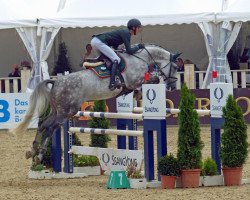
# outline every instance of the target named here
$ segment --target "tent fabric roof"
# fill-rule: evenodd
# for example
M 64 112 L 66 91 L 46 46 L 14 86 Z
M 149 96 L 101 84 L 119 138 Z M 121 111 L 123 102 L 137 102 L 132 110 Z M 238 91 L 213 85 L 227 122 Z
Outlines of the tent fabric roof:
M 21 27 L 34 27 L 38 25 L 37 20 L 38 19 L 45 16 L 51 16 L 55 14 L 57 10 L 60 1 L 63 1 L 61 0 L 52 0 L 54 1 L 48 0 L 0 0 L 0 29 L 16 28 Z
M 40 26 L 67 27 L 87 27 L 118 26 L 125 25 L 129 18 L 138 18 L 142 21 L 143 25 L 170 24 L 197 23 L 211 21 L 215 19 L 214 13 L 221 11 L 222 0 L 212 0 L 208 1 L 192 0 L 153 0 L 128 0 L 124 1 L 110 0 L 102 1 L 104 0 L 71 0 L 66 2 L 64 9 L 51 18 L 44 18 L 40 19 Z
M 223 12 L 218 13 L 216 17 L 217 20 L 220 21 L 228 21 L 239 22 L 239 21 L 243 22 L 250 21 L 250 1 L 248 0 L 232 0 L 228 2 L 228 7 L 223 10 Z
M 52 0 L 0 0 L 0 29 L 23 27 L 41 26 L 48 27 L 90 27 L 117 26 L 126 25 L 127 21 L 132 18 L 137 18 L 141 20 L 144 25 L 155 25 L 193 23 L 208 22 L 231 21 L 237 22 L 241 21 L 245 22 L 250 20 L 250 0 L 208 0 L 204 1 L 198 0 L 130 0 L 123 1 L 111 0 Z M 65 3 L 65 8 L 58 12 L 58 5 L 63 4 Z M 37 23 L 37 19 L 39 19 L 39 24 Z
M 0 0 L 0 29 L 4 29 L 22 27 L 34 26 L 37 24 L 36 19 L 29 16 L 28 12 L 26 12 L 27 6 L 23 2 L 17 1 L 15 3 L 16 6 L 12 7 L 13 0 L 7 0 L 9 1 L 4 0 Z M 24 8 L 25 9 L 20 9 L 20 6 Z

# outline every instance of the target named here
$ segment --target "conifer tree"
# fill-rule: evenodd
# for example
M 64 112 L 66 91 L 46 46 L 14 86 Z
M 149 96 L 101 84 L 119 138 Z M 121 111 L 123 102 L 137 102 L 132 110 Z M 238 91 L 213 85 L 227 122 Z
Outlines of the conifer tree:
M 235 100 L 232 95 L 228 95 L 227 102 L 225 107 L 223 107 L 223 116 L 225 120 L 224 126 L 224 130 L 221 137 L 221 146 L 220 155 L 223 167 L 240 167 L 245 163 L 248 153 L 247 130 L 247 126 L 245 121 L 243 115 L 241 108 L 237 104 Z
M 106 144 L 110 141 L 110 137 L 107 135 L 91 134 L 91 141 L 90 146 L 94 147 L 98 147 L 107 148 L 108 146 L 108 144 Z M 94 128 L 99 128 L 108 129 L 110 125 L 110 123 L 108 119 L 104 118 L 92 118 L 90 122 L 88 124 L 89 127 Z M 92 109 L 93 112 L 105 112 L 106 110 L 106 101 L 104 100 L 96 100 L 98 101 L 94 101 L 94 105 Z
M 200 127 L 198 115 L 194 109 L 195 101 L 195 96 L 191 94 L 190 90 L 187 87 L 185 82 L 181 90 L 181 99 L 179 108 L 180 112 L 178 115 L 178 122 L 179 126 L 178 137 L 178 146 L 177 157 L 180 163 L 181 169 L 200 169 L 202 162 L 202 155 L 201 151 L 203 147 L 203 144 L 201 140 L 200 131 Z
M 72 71 L 71 67 L 67 53 L 67 49 L 65 43 L 63 42 L 59 44 L 59 53 L 58 58 L 56 62 L 56 64 L 53 71 L 53 75 L 58 75 L 56 74 L 60 73 L 64 74 L 65 71 L 69 71 L 70 74 Z

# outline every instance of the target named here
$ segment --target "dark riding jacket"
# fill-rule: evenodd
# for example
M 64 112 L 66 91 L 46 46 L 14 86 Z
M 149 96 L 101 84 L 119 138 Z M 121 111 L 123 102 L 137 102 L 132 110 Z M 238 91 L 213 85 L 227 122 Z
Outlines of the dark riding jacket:
M 119 45 L 124 44 L 126 49 L 126 51 L 128 54 L 132 54 L 139 50 L 138 46 L 136 46 L 132 48 L 131 45 L 131 35 L 128 29 L 119 29 L 121 30 L 116 30 L 109 32 L 103 33 L 96 35 L 93 36 L 96 37 L 104 43 L 116 49 L 117 49 Z

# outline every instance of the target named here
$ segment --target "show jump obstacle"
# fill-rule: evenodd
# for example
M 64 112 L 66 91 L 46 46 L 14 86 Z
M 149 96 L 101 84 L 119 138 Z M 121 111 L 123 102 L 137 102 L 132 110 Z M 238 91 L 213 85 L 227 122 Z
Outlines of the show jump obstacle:
M 135 114 L 123 112 L 117 113 L 109 113 L 87 112 L 78 112 L 77 116 L 99 117 L 106 118 L 127 119 L 125 120 L 131 119 L 136 120 L 143 119 L 144 131 L 128 130 L 100 129 L 96 129 L 80 127 L 69 127 L 67 130 L 72 133 L 75 132 L 93 134 L 113 134 L 121 136 L 143 136 L 144 142 L 144 152 L 145 172 L 145 176 L 147 181 L 154 180 L 154 152 L 153 131 L 157 131 L 157 151 L 158 159 L 162 156 L 166 155 L 167 151 L 166 120 L 166 106 L 165 85 L 163 84 L 154 85 L 149 84 L 147 85 L 143 85 L 143 99 L 144 105 L 143 110 L 143 114 Z M 73 172 L 73 167 L 72 158 L 69 158 L 70 155 L 67 155 L 66 159 L 65 167 L 64 171 L 69 173 Z M 117 138 L 120 140 L 120 144 L 118 144 L 118 148 L 123 148 L 125 147 L 123 138 Z M 71 149 L 70 145 L 66 147 L 65 152 Z M 67 139 L 69 142 L 65 142 L 65 144 L 70 144 L 70 140 L 71 139 Z M 122 123 L 118 121 L 119 127 Z M 65 135 L 71 135 L 66 133 L 65 133 Z M 122 104 L 118 104 L 118 106 Z M 130 104 L 133 105 L 133 103 Z
M 126 136 L 129 136 L 129 149 L 137 149 L 137 136 L 143 136 L 144 142 L 145 178 L 149 181 L 154 180 L 154 152 L 153 131 L 157 131 L 157 154 L 158 158 L 167 154 L 167 147 L 166 114 L 177 114 L 180 109 L 166 109 L 165 85 L 163 84 L 151 85 L 153 84 L 148 84 L 143 86 L 143 108 L 134 108 L 133 103 L 133 98 L 130 97 L 131 101 L 130 103 L 126 102 L 127 103 L 122 102 L 126 96 L 120 97 L 117 102 L 117 109 L 119 113 L 82 112 L 78 112 L 76 116 L 101 117 L 117 119 L 117 128 L 123 130 L 105 129 L 95 129 L 80 127 L 72 127 L 71 121 L 65 124 L 64 131 L 65 129 L 64 140 L 65 145 L 64 150 L 64 172 L 69 173 L 73 173 L 73 163 L 72 154 L 68 153 L 72 147 L 72 140 L 71 135 L 67 132 L 76 132 L 92 134 L 113 134 L 118 135 L 118 139 L 117 143 L 118 149 L 126 149 Z M 217 170 L 220 175 L 221 171 L 221 164 L 219 155 L 220 141 L 220 130 L 224 122 L 222 115 L 222 108 L 226 103 L 227 96 L 233 93 L 233 89 L 232 84 L 226 83 L 211 83 L 210 88 L 211 110 L 197 110 L 199 115 L 207 115 L 211 114 L 211 150 L 212 158 L 217 162 Z M 137 125 L 136 120 L 143 120 L 143 131 L 136 131 Z M 55 164 L 53 167 L 55 172 L 61 171 L 61 166 Z M 53 160 L 58 160 L 58 162 L 53 162 L 59 164 L 59 157 L 53 151 Z M 144 114 L 135 114 L 131 112 L 142 112 Z M 60 140 L 54 138 L 54 144 Z M 54 151 L 60 149 L 55 146 Z M 127 125 L 129 130 L 125 130 Z M 159 175 L 158 178 L 160 180 Z

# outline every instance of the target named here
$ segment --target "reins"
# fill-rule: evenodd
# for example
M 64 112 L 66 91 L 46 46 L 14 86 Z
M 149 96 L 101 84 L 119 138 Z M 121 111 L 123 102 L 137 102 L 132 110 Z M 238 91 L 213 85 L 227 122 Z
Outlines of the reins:
M 146 47 L 144 47 L 144 48 L 150 57 L 153 62 L 154 65 L 159 69 L 160 75 L 164 77 L 164 79 L 162 80 L 166 81 L 168 79 L 174 79 L 174 81 L 172 81 L 169 83 L 167 84 L 169 84 L 173 83 L 177 81 L 177 78 L 176 77 L 172 77 L 171 74 L 172 67 L 170 64 L 170 67 L 169 76 L 168 76 L 161 70 L 167 67 L 171 62 L 171 59 L 165 66 L 161 67 L 157 64 L 151 53 L 150 53 Z M 150 63 L 149 63 L 140 57 L 136 55 L 132 55 L 135 57 L 145 62 L 145 64 L 146 62 L 149 67 Z

